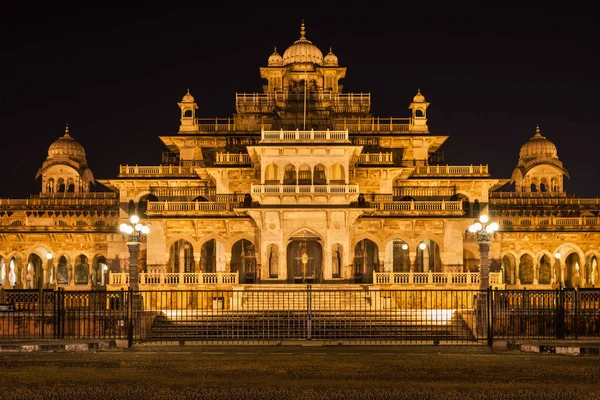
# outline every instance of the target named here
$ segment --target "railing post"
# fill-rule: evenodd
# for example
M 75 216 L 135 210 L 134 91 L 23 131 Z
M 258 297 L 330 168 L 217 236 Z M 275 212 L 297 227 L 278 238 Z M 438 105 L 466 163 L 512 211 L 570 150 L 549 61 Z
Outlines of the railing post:
M 133 344 L 133 331 L 134 327 L 133 325 L 134 321 L 133 316 L 133 291 L 130 285 L 128 290 L 127 313 L 127 333 L 128 347 L 131 347 Z
M 493 321 L 494 317 L 493 312 L 493 301 L 492 297 L 494 292 L 489 288 L 487 290 L 487 327 L 488 338 L 487 339 L 489 347 L 493 347 Z
M 311 333 L 312 329 L 311 324 L 311 284 L 307 285 L 307 333 L 306 331 L 307 340 L 312 340 L 312 336 Z
M 44 305 L 44 290 L 42 287 L 39 292 L 39 303 L 38 301 L 40 311 L 41 313 L 40 329 L 41 333 L 41 338 L 44 339 L 45 333 L 45 326 Z
M 559 287 L 557 295 L 557 308 L 556 312 L 557 324 L 557 339 L 564 339 L 564 295 L 563 288 Z

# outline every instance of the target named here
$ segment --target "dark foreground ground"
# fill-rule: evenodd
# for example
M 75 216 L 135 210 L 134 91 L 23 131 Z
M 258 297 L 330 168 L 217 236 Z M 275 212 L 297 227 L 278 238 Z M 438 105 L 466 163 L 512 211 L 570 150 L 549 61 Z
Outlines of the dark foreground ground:
M 437 400 L 502 399 L 582 399 L 589 400 L 600 399 L 600 355 L 527 354 L 516 352 L 495 352 L 486 347 L 402 346 L 241 346 L 237 347 L 169 346 L 134 347 L 133 348 L 81 353 L 65 352 L 0 353 L 0 399 L 144 399 L 209 399 L 213 400 L 238 399 L 433 399 Z

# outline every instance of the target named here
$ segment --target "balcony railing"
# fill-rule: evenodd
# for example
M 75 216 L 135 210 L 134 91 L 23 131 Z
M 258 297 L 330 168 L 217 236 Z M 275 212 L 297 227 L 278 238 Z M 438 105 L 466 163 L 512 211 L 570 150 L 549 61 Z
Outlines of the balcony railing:
M 480 276 L 479 272 L 430 272 L 373 272 L 373 282 L 376 284 L 396 284 L 419 285 L 439 285 L 443 284 L 460 285 L 478 285 L 480 281 Z M 502 272 L 489 272 L 489 282 L 493 285 L 502 285 Z
M 445 165 L 435 165 L 429 166 L 417 166 L 411 176 L 466 176 L 464 175 L 473 176 L 489 176 L 488 165 L 453 166 Z
M 393 164 L 393 153 L 389 152 L 382 152 L 378 153 L 364 153 L 360 154 L 359 159 L 359 164 Z
M 347 130 L 332 131 L 328 130 L 323 131 L 307 130 L 298 130 L 297 130 L 261 131 L 261 142 L 268 143 L 312 142 L 337 143 L 349 143 L 348 134 Z
M 251 164 L 251 159 L 249 154 L 239 153 L 220 153 L 220 152 L 216 154 L 215 163 L 221 165 L 238 165 L 243 164 L 247 165 Z
M 440 201 L 398 201 L 379 203 L 379 209 L 385 211 L 459 211 L 463 212 L 462 201 L 448 201 L 442 200 Z M 372 207 L 375 204 L 371 203 Z
M 430 187 L 408 186 L 397 186 L 393 188 L 393 196 L 398 197 L 403 197 L 407 196 L 414 197 L 430 197 L 439 196 L 448 197 L 453 196 L 456 192 L 456 187 Z M 391 202 L 391 195 L 389 200 Z
M 138 166 L 120 165 L 120 177 L 129 176 L 146 176 L 175 177 L 185 177 L 196 176 L 193 166 L 168 165 L 150 166 Z
M 266 184 L 265 185 L 259 184 L 251 184 L 251 194 L 286 194 L 309 193 L 313 193 L 322 194 L 326 193 L 335 194 L 351 194 L 358 193 L 359 185 L 354 185 L 350 184 L 346 185 L 288 185 Z

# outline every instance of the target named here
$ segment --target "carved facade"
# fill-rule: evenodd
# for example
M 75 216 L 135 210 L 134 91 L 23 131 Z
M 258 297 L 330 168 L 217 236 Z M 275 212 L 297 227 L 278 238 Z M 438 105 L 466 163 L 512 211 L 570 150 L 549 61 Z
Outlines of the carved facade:
M 408 104 L 409 115 L 401 118 L 372 116 L 370 93 L 344 93 L 342 81 L 347 74 L 330 48 L 326 55 L 307 39 L 303 23 L 299 38 L 281 55 L 275 50 L 267 59 L 267 66 L 261 67 L 262 93 L 235 93 L 236 114 L 226 118 L 199 118 L 202 108 L 189 91 L 182 97 L 179 132 L 160 138 L 166 148 L 161 166 L 121 166 L 119 177 L 97 180 L 108 192 L 91 192 L 94 177 L 87 165 L 84 149 L 67 132 L 49 147 L 48 156 L 38 174 L 42 186 L 40 194 L 24 199 L 3 199 L 0 203 L 0 280 L 5 288 L 63 287 L 70 289 L 105 287 L 112 289 L 126 288 L 129 252 L 118 226 L 134 212 L 151 228 L 140 254 L 140 288 L 251 284 L 333 284 L 430 285 L 446 287 L 477 285 L 467 275 L 479 271 L 478 243 L 466 231 L 480 213 L 486 213 L 501 225 L 492 242 L 491 265 L 494 286 L 548 288 L 598 285 L 598 259 L 600 255 L 600 224 L 598 199 L 580 199 L 565 193 L 562 178 L 569 175 L 557 155 L 556 147 L 536 129 L 535 135 L 521 147 L 519 163 L 510 179 L 490 177 L 487 165 L 446 166 L 439 150 L 448 137 L 429 132 L 427 113 L 429 104 L 419 89 Z

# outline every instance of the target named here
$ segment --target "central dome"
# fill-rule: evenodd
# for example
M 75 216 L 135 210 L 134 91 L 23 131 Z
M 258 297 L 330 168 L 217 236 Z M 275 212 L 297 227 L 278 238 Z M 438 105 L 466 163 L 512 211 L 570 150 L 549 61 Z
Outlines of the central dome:
M 302 22 L 301 29 L 301 37 L 283 53 L 283 61 L 284 65 L 295 63 L 313 63 L 319 65 L 323 65 L 323 53 L 310 41 L 305 38 L 305 29 L 304 22 Z
M 70 157 L 74 157 L 85 161 L 86 155 L 83 146 L 72 137 L 70 136 L 68 126 L 65 130 L 65 134 L 51 144 L 48 150 L 48 156 L 60 156 L 62 155 Z
M 536 134 L 527 142 L 521 147 L 519 155 L 521 159 L 538 156 L 553 157 L 557 158 L 557 150 L 555 145 L 550 141 L 541 135 L 539 125 L 536 128 Z

